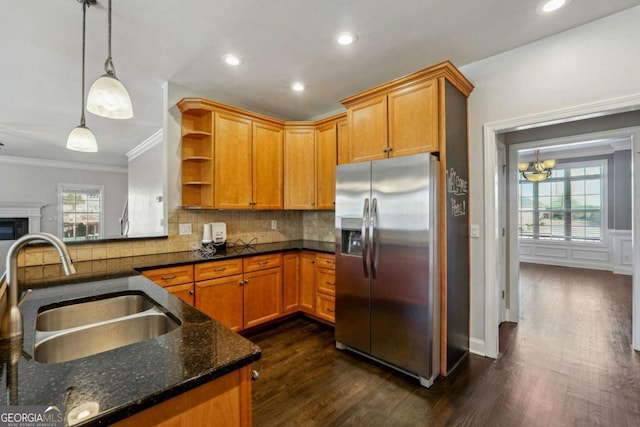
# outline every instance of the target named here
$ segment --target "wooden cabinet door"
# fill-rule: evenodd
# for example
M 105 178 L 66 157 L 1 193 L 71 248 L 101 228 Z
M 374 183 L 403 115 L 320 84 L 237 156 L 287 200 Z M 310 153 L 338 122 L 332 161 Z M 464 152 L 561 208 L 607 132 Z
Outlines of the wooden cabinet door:
M 299 307 L 302 311 L 313 314 L 315 307 L 315 254 L 302 252 L 300 256 L 299 294 Z
M 264 123 L 253 122 L 253 171 L 252 175 L 253 193 L 252 200 L 254 209 L 283 209 L 283 129 L 277 126 Z
M 283 255 L 283 312 L 286 313 L 298 311 L 299 301 L 299 255 L 296 253 L 288 253 Z
M 337 126 L 334 122 L 317 128 L 316 133 L 316 170 L 317 174 L 316 183 L 316 209 L 335 209 L 335 173 L 337 162 Z
M 195 284 L 191 283 L 176 285 L 165 287 L 165 289 L 184 301 L 188 303 L 194 307 L 195 302 L 194 293 L 195 295 L 194 289 L 194 285 Z
M 282 271 L 280 267 L 257 271 L 244 274 L 244 327 L 248 328 L 279 317 L 282 312 Z
M 387 126 L 387 95 L 381 95 L 350 106 L 347 111 L 349 131 L 349 154 L 350 162 L 359 162 L 387 158 L 388 143 Z
M 389 136 L 390 157 L 406 156 L 419 153 L 439 151 L 438 112 L 438 83 L 435 79 L 394 91 L 388 94 Z
M 285 209 L 315 209 L 315 181 L 316 177 L 315 166 L 315 136 L 313 127 L 302 127 L 300 128 L 285 129 L 284 169 L 285 173 L 284 179 L 285 193 Z
M 235 331 L 243 330 L 243 275 L 235 275 L 230 276 L 206 281 L 196 282 L 196 307 L 205 313 L 226 326 Z
M 250 209 L 252 198 L 252 121 L 236 114 L 216 112 L 215 116 L 214 171 L 214 195 L 216 208 L 231 209 Z
M 339 165 L 346 164 L 350 163 L 349 152 L 349 139 L 348 123 L 346 119 L 338 122 L 338 134 L 337 138 L 338 156 L 337 160 Z

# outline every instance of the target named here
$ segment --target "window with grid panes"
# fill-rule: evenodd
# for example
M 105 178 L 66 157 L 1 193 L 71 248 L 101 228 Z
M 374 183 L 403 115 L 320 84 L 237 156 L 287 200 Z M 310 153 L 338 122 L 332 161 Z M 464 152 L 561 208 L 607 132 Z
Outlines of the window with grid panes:
M 552 170 L 551 178 L 540 182 L 529 182 L 520 177 L 518 199 L 518 234 L 521 239 L 559 240 L 585 242 L 601 242 L 604 234 L 605 184 L 605 160 L 581 163 L 559 164 Z
M 59 184 L 59 201 L 61 208 L 61 215 L 59 227 L 63 241 L 74 241 L 100 239 L 102 233 L 103 195 L 103 186 L 98 186 L 65 184 Z

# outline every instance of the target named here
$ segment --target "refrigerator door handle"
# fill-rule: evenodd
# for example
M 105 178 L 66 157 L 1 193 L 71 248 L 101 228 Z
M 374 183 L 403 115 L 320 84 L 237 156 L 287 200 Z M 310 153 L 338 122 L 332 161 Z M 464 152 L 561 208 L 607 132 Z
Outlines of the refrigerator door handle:
M 376 272 L 378 265 L 378 258 L 377 237 L 378 207 L 377 198 L 373 198 L 371 205 L 370 231 L 371 263 L 371 276 L 374 280 L 376 277 Z
M 361 239 L 362 261 L 362 265 L 365 279 L 369 277 L 368 260 L 369 252 L 368 248 L 369 242 L 369 198 L 366 198 L 364 204 L 362 219 Z

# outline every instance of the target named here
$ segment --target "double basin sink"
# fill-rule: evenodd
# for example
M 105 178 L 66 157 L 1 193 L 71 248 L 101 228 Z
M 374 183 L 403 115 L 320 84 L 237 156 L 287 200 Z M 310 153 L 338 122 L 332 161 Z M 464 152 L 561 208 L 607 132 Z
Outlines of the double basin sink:
M 180 327 L 181 321 L 152 300 L 144 292 L 134 292 L 107 294 L 98 299 L 86 300 L 74 300 L 43 307 L 39 311 L 36 320 L 34 359 L 41 363 L 61 363 L 97 354 L 163 335 Z

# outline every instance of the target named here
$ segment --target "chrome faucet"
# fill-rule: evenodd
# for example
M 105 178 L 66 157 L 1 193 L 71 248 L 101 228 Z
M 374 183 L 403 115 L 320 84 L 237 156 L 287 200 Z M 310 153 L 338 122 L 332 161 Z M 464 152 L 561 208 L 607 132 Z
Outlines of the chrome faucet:
M 8 295 L 7 306 L 2 316 L 0 323 L 0 338 L 7 339 L 22 336 L 23 332 L 23 320 L 18 300 L 17 261 L 19 251 L 28 243 L 32 241 L 43 240 L 54 246 L 58 252 L 66 275 L 74 274 L 76 271 L 66 246 L 58 237 L 48 233 L 32 233 L 21 237 L 9 248 L 6 259 L 6 271 L 4 277 L 6 281 Z

